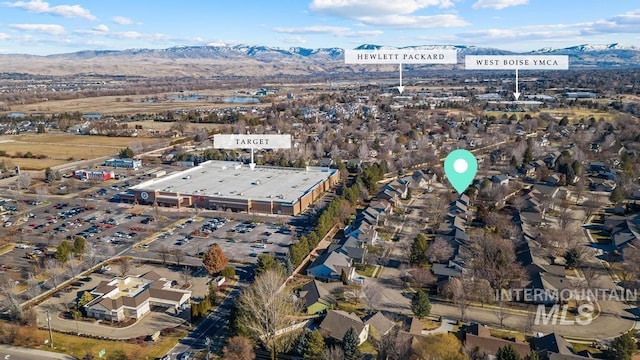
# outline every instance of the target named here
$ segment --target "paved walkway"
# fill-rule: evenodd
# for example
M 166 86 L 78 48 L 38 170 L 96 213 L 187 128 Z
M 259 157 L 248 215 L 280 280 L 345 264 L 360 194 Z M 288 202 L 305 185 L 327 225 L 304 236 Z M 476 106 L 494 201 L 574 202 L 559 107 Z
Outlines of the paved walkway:
M 426 336 L 441 334 L 446 334 L 453 331 L 457 321 L 453 320 L 444 318 L 443 317 L 441 325 L 437 328 L 432 330 L 424 330 L 422 331 L 422 335 L 428 335 Z

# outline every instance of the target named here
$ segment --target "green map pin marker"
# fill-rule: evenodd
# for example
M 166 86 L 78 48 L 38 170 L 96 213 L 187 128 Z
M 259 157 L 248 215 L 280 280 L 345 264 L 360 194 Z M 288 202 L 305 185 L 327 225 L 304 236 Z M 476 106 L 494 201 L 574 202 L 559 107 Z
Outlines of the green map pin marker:
M 463 149 L 457 149 L 448 154 L 444 161 L 444 170 L 448 180 L 459 194 L 462 194 L 472 182 L 477 172 L 477 160 L 471 152 Z

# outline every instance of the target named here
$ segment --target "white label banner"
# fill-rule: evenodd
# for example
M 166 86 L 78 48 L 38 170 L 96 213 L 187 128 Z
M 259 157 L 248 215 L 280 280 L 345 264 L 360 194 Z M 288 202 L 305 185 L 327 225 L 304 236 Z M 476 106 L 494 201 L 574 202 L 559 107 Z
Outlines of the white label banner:
M 568 55 L 469 55 L 465 57 L 465 69 L 470 70 L 513 70 L 517 69 L 522 70 L 567 70 L 569 66 Z
M 245 135 L 235 134 L 216 134 L 214 137 L 214 148 L 223 149 L 273 149 L 291 149 L 291 134 L 281 135 L 274 135 L 270 134 L 266 135 L 254 134 Z
M 395 49 L 382 49 L 378 50 L 345 50 L 345 63 L 348 64 L 457 64 L 457 51 L 452 49 L 407 50 Z

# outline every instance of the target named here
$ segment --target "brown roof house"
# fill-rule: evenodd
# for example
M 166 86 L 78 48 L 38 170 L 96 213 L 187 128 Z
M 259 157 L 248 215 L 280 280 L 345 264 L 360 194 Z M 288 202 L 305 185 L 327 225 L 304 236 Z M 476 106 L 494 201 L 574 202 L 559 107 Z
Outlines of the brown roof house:
M 348 313 L 341 310 L 330 310 L 319 326 L 321 330 L 325 335 L 341 342 L 349 328 L 354 328 L 359 340 L 358 341 L 358 345 L 360 345 L 368 339 L 370 325 L 363 322 L 359 317 L 352 313 Z
M 90 292 L 95 298 L 85 306 L 87 317 L 112 321 L 122 321 L 128 319 L 139 319 L 150 312 L 151 306 L 159 306 L 167 308 L 173 308 L 177 311 L 184 308 L 189 302 L 191 295 L 191 291 L 171 288 L 171 281 L 161 278 L 156 272 L 149 272 L 139 276 L 116 277 L 109 281 L 102 281 Z
M 465 334 L 465 339 L 464 344 L 466 348 L 472 350 L 477 348 L 479 353 L 483 353 L 489 356 L 495 356 L 495 355 L 499 348 L 511 345 L 521 357 L 525 357 L 530 351 L 530 347 L 528 343 L 517 341 L 512 341 L 492 336 L 488 327 L 483 326 L 476 323 L 472 323 L 467 328 Z

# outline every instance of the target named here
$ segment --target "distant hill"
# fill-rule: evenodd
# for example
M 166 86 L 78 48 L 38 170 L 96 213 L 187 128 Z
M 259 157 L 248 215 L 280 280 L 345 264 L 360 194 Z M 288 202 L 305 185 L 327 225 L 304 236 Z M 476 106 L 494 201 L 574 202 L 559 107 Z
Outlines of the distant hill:
M 20 73 L 50 75 L 95 74 L 116 75 L 135 75 L 149 77 L 177 76 L 203 78 L 222 76 L 258 77 L 263 76 L 282 76 L 355 74 L 370 71 L 394 71 L 397 67 L 389 65 L 345 65 L 343 61 L 344 50 L 339 48 L 324 48 L 314 49 L 298 47 L 282 48 L 263 46 L 232 45 L 220 46 L 179 46 L 163 49 L 91 50 L 45 56 L 23 55 L 0 55 L 0 60 L 3 65 L 1 71 L 5 73 Z M 466 55 L 539 54 L 570 55 L 570 68 L 623 68 L 638 67 L 640 63 L 640 48 L 632 46 L 624 46 L 619 44 L 595 45 L 586 44 L 560 49 L 546 48 L 524 53 L 516 53 L 494 48 L 454 45 L 432 45 L 404 47 L 400 49 L 456 49 L 460 59 L 458 68 Z M 390 47 L 369 44 L 364 44 L 356 49 L 370 50 Z M 430 68 L 451 68 L 444 65 L 435 65 Z

